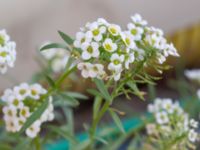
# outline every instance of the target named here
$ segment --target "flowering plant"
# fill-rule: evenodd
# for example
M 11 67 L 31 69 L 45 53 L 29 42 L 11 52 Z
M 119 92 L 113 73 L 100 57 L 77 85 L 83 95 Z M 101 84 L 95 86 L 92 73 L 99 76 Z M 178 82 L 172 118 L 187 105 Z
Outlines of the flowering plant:
M 76 35 L 75 39 L 60 31 L 59 34 L 66 44 L 54 43 L 45 44 L 40 50 L 49 63 L 53 72 L 59 72 L 60 76 L 55 80 L 49 75 L 45 75 L 48 82 L 48 86 L 44 88 L 38 83 L 31 84 L 23 83 L 11 89 L 6 90 L 1 98 L 3 107 L 4 119 L 7 131 L 13 132 L 17 132 L 17 136 L 21 135 L 25 130 L 27 136 L 34 139 L 36 149 L 41 149 L 41 143 L 39 139 L 39 134 L 40 128 L 43 123 L 54 119 L 53 109 L 57 106 L 64 110 L 67 117 L 68 123 L 67 127 L 64 125 L 59 128 L 53 125 L 47 126 L 49 130 L 67 139 L 70 144 L 70 149 L 97 149 L 99 142 L 107 144 L 107 140 L 103 139 L 97 128 L 103 116 L 108 112 L 119 129 L 123 134 L 125 132 L 119 116 L 122 112 L 113 107 L 114 100 L 121 95 L 125 95 L 129 99 L 129 94 L 133 94 L 144 100 L 144 92 L 140 91 L 138 85 L 146 83 L 153 84 L 155 80 L 160 79 L 149 74 L 147 69 L 152 68 L 156 70 L 160 73 L 165 69 L 170 67 L 162 65 L 170 54 L 175 57 L 179 56 L 175 48 L 172 43 L 167 43 L 162 30 L 154 27 L 149 27 L 146 20 L 143 20 L 139 13 L 131 17 L 131 22 L 127 24 L 127 29 L 123 30 L 119 25 L 107 22 L 105 19 L 101 18 L 94 22 L 85 24 Z M 88 98 L 81 93 L 65 91 L 60 87 L 64 80 L 72 73 L 78 74 L 80 70 L 81 78 L 90 79 L 95 84 L 95 88 L 86 89 L 94 98 L 93 109 L 91 125 L 85 126 L 88 138 L 82 142 L 78 141 L 75 135 L 72 116 L 72 110 L 68 107 L 70 103 L 74 107 L 78 103 L 77 99 L 83 99 Z M 168 126 L 172 131 L 168 133 L 173 137 L 173 131 L 181 132 L 178 129 L 179 126 L 174 117 L 179 117 L 176 113 L 183 116 L 181 120 L 183 122 L 188 119 L 178 104 L 174 104 L 170 101 L 163 101 L 163 108 L 159 107 L 155 113 L 152 108 L 150 112 L 154 113 L 157 123 L 153 125 L 161 131 L 162 125 L 169 123 Z M 5 57 L 7 60 L 2 63 L 6 67 L 10 61 L 14 62 L 16 54 L 13 47 L 8 49 Z M 196 134 L 192 128 L 182 133 L 188 135 L 191 142 Z M 5 47 L 6 36 L 0 36 L 0 43 L 1 47 Z M 189 142 L 184 137 L 184 144 Z M 13 57 L 6 57 L 14 53 Z M 48 139 L 48 132 L 44 134 Z M 4 58 L 4 54 L 2 51 L 1 57 Z M 63 50 L 57 51 L 58 48 Z

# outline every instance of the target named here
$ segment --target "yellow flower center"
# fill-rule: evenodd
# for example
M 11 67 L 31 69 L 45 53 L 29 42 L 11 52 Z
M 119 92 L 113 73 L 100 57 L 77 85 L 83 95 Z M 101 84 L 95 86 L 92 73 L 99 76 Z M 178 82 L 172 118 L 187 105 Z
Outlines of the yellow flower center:
M 99 29 L 96 29 L 92 31 L 93 35 L 96 36 L 99 34 Z
M 111 51 L 112 50 L 112 46 L 110 44 L 106 43 L 104 46 L 106 50 Z
M 136 29 L 132 29 L 131 32 L 131 34 L 136 35 L 137 34 L 137 30 Z
M 112 34 L 117 34 L 117 30 L 115 28 L 111 28 L 109 29 Z
M 31 90 L 31 94 L 33 95 L 37 95 L 37 91 L 35 90 Z
M 93 49 L 92 46 L 89 46 L 87 49 L 87 50 L 89 53 L 93 53 Z
M 24 95 L 26 92 L 26 90 L 24 89 L 22 89 L 18 92 L 22 95 Z
M 4 38 L 1 34 L 0 37 L 0 45 L 3 46 L 4 46 L 5 42 Z
M 116 59 L 112 62 L 116 65 L 117 65 L 121 62 L 117 59 Z
M 19 100 L 17 99 L 16 98 L 13 102 L 14 105 L 17 106 L 19 105 Z
M 0 52 L 0 56 L 2 57 L 6 57 L 7 56 L 7 52 L 3 51 L 4 52 Z M 1 46 L 1 42 L 0 44 Z

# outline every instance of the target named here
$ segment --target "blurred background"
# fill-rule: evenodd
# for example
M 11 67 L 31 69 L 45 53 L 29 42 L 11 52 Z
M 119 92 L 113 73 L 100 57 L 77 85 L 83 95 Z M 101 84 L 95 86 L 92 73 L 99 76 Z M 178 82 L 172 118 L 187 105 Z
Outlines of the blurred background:
M 16 82 L 26 81 L 30 79 L 33 73 L 39 69 L 38 65 L 35 59 L 37 48 L 45 41 L 55 41 L 60 42 L 61 40 L 57 33 L 57 29 L 65 32 L 72 36 L 79 30 L 79 27 L 83 26 L 88 21 L 93 21 L 102 16 L 111 22 L 119 24 L 123 27 L 125 27 L 127 22 L 130 21 L 130 16 L 135 13 L 139 13 L 152 25 L 163 29 L 167 35 L 171 35 L 171 39 L 174 40 L 176 45 L 182 49 L 180 50 L 187 48 L 186 52 L 181 52 L 181 54 L 187 54 L 187 57 L 191 57 L 191 50 L 188 44 L 185 47 L 184 43 L 189 43 L 190 37 L 193 36 L 199 37 L 200 35 L 192 32 L 188 38 L 187 32 L 184 40 L 183 36 L 177 40 L 177 36 L 187 31 L 188 26 L 190 31 L 195 27 L 195 32 L 200 18 L 200 1 L 198 0 L 169 0 L 165 1 L 157 0 L 152 1 L 140 0 L 80 0 L 37 0 L 33 1 L 21 0 L 0 0 L 0 27 L 1 29 L 5 28 L 10 36 L 12 40 L 16 41 L 17 45 L 17 61 L 14 69 L 9 69 L 7 77 L 0 75 L 0 90 L 2 90 L 13 85 L 13 79 Z M 196 61 L 200 55 L 195 55 L 190 61 Z M 200 51 L 199 49 L 195 47 L 195 51 Z M 198 45 L 199 39 L 195 38 Z M 8 79 L 12 77 L 12 81 Z

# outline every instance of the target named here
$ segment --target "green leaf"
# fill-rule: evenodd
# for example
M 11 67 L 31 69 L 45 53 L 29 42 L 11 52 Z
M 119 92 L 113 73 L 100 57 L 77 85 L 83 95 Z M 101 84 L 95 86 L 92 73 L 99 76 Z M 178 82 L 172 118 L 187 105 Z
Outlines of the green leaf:
M 69 50 L 69 48 L 65 45 L 57 43 L 51 43 L 46 45 L 45 45 L 39 49 L 41 50 L 39 51 L 43 51 L 48 49 L 57 48 L 65 49 Z
M 45 75 L 46 78 L 48 82 L 51 87 L 55 87 L 56 86 L 55 83 L 51 77 L 47 75 Z
M 78 106 L 79 105 L 79 101 L 72 97 L 66 94 L 67 93 L 60 92 L 59 95 L 61 97 L 61 101 L 62 100 L 66 102 L 69 102 L 67 103 L 72 105 L 70 106 Z
M 109 112 L 111 116 L 115 123 L 122 133 L 125 133 L 125 131 L 121 121 L 117 114 L 111 109 L 109 109 Z
M 84 150 L 88 149 L 89 143 L 90 145 L 90 140 L 88 139 L 84 141 L 77 145 L 73 145 L 75 146 L 71 149 L 74 150 Z
M 67 126 L 69 129 L 70 134 L 74 136 L 74 119 L 73 110 L 72 109 L 67 107 L 63 107 L 62 109 L 63 109 L 65 116 L 67 120 Z
M 70 45 L 73 44 L 73 39 L 68 35 L 60 31 L 58 31 L 58 32 L 61 37 L 66 43 Z
M 93 117 L 94 118 L 96 118 L 102 103 L 102 98 L 98 96 L 96 96 L 94 101 L 93 108 L 93 114 L 94 112 Z
M 96 97 L 96 96 L 103 97 L 101 98 L 105 97 L 98 91 L 94 89 L 87 89 L 87 92 Z
M 145 95 L 141 92 L 140 91 L 137 86 L 134 82 L 129 81 L 128 83 L 127 81 L 127 85 L 132 89 L 133 93 L 141 99 L 144 100 L 144 96 L 142 95 Z
M 113 100 L 112 99 L 103 81 L 99 79 L 95 78 L 94 81 L 98 89 L 101 93 L 104 98 L 109 101 Z
M 28 137 L 27 139 L 23 139 L 23 141 L 21 141 L 16 145 L 14 150 L 20 150 L 28 148 L 29 143 L 30 145 L 30 140 Z
M 24 124 L 20 131 L 19 130 L 18 135 L 21 134 L 29 127 L 39 118 L 40 118 L 40 117 L 46 109 L 49 103 L 49 100 L 47 99 L 36 109 L 38 110 L 34 111 Z
M 95 139 L 100 142 L 104 144 L 104 145 L 108 145 L 108 142 L 104 139 L 100 137 L 97 137 L 96 135 Z
M 47 127 L 51 130 L 49 131 L 52 131 L 56 133 L 67 140 L 69 140 L 72 144 L 76 144 L 77 142 L 74 136 L 71 135 L 69 131 L 63 130 L 64 129 L 57 127 L 59 126 L 49 126 Z
M 65 94 L 71 97 L 78 99 L 88 99 L 88 97 L 82 94 L 77 92 L 73 92 L 69 91 L 70 92 L 65 92 Z

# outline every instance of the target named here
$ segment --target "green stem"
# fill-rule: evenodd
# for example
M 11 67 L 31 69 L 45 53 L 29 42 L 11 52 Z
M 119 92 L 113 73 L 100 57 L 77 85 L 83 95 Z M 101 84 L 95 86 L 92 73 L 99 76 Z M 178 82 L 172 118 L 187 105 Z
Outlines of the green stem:
M 90 134 L 91 144 L 93 144 L 96 131 L 98 123 L 99 123 L 101 119 L 108 109 L 110 105 L 110 101 L 105 101 L 104 105 L 103 106 L 98 114 L 96 118 L 94 118 L 91 129 Z
M 35 149 L 37 150 L 41 150 L 41 146 L 39 136 L 38 136 L 34 139 Z

